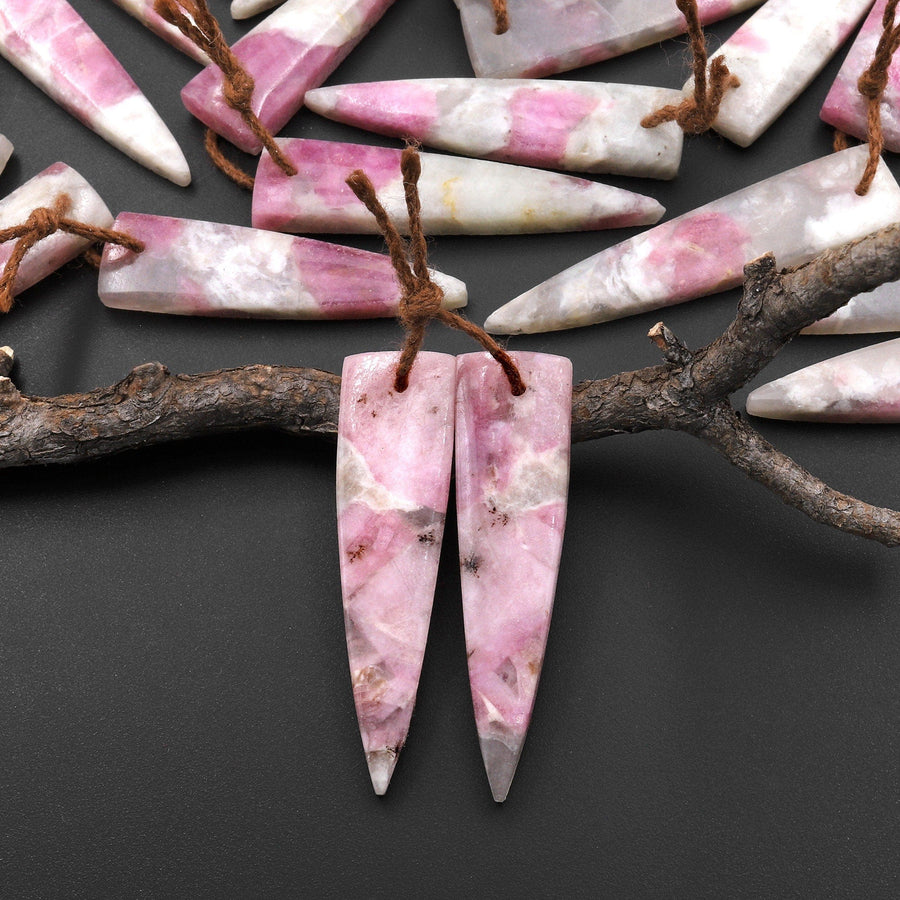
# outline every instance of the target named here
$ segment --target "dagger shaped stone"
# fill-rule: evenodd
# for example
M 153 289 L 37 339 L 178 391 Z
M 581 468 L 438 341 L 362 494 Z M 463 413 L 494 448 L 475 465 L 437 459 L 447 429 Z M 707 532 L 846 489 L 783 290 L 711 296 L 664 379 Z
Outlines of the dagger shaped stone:
M 118 245 L 106 244 L 101 263 L 98 287 L 101 300 L 107 307 L 182 315 L 304 319 L 341 319 L 397 316 L 401 290 L 388 256 L 339 245 L 239 226 L 133 213 L 120 213 L 113 226 L 143 242 L 144 250 L 138 254 Z M 454 278 L 433 271 L 433 280 L 444 290 L 444 307 L 453 309 L 466 305 L 466 285 Z
M 569 359 L 541 354 L 520 352 L 511 354 L 528 389 L 515 398 L 499 365 L 486 353 L 465 354 L 457 359 L 456 453 L 456 493 L 463 609 L 470 683 L 477 730 L 489 783 L 496 802 L 505 800 L 517 766 L 531 718 L 550 625 L 565 524 L 570 453 L 572 367 Z
M 152 106 L 109 50 L 66 0 L 0 0 L 0 54 L 66 110 L 118 149 L 149 169 L 184 187 L 191 181 L 188 165 L 176 141 Z
M 603 322 L 672 305 L 738 286 L 743 281 L 743 265 L 768 252 L 774 253 L 780 267 L 798 264 L 829 248 L 851 241 L 900 220 L 900 187 L 882 160 L 869 193 L 861 198 L 853 190 L 867 161 L 868 147 L 858 146 L 815 160 L 741 190 L 660 225 L 578 263 L 507 303 L 487 318 L 485 329 L 503 334 L 557 330 Z
M 154 10 L 154 0 L 112 0 L 116 4 L 143 24 L 152 32 L 167 42 L 203 65 L 208 65 L 210 60 L 207 54 L 177 28 L 166 21 Z
M 392 4 L 393 0 L 289 0 L 232 46 L 238 60 L 256 82 L 251 107 L 265 127 L 275 135 L 300 108 L 306 91 L 321 84 L 349 53 Z M 211 129 L 246 152 L 259 153 L 262 145 L 237 112 L 226 103 L 222 89 L 223 80 L 221 70 L 210 65 L 183 88 L 181 96 L 186 108 Z
M 343 606 L 354 701 L 372 783 L 376 794 L 385 794 L 409 728 L 425 650 L 447 507 L 452 456 L 456 361 L 451 355 L 426 352 L 418 354 L 405 393 L 393 390 L 398 353 L 367 353 L 346 358 L 342 374 L 337 455 L 337 508 Z
M 864 22 L 824 102 L 819 116 L 827 123 L 864 141 L 867 136 L 867 104 L 857 87 L 859 78 L 872 61 L 882 32 L 882 23 L 887 0 L 878 0 Z M 886 148 L 893 152 L 900 152 L 900 61 L 895 54 L 888 69 L 888 79 L 880 105 L 882 128 Z
M 572 176 L 487 161 L 421 152 L 421 176 L 417 186 L 421 197 L 423 227 L 430 234 L 501 234 L 583 230 L 621 227 L 656 222 L 665 210 L 652 198 Z M 305 139 L 278 139 L 279 145 L 298 173 L 288 178 L 265 152 L 260 161 L 253 194 L 252 222 L 255 227 L 279 231 L 334 233 L 377 233 L 378 225 L 345 182 L 353 170 L 363 169 L 372 181 L 385 208 L 400 229 L 405 228 L 406 208 L 400 162 L 402 151 L 396 149 Z
M 807 367 L 754 390 L 747 398 L 747 412 L 755 416 L 778 419 L 840 423 L 900 423 L 900 338 L 847 353 Z
M 81 175 L 64 163 L 58 162 L 41 172 L 0 201 L 0 229 L 24 224 L 34 209 L 41 207 L 53 208 L 60 195 L 67 195 L 72 202 L 66 212 L 66 217 L 100 228 L 109 228 L 113 221 L 112 215 L 99 195 Z M 90 246 L 89 240 L 63 232 L 58 232 L 43 239 L 27 251 L 19 267 L 13 290 L 15 296 L 76 257 Z M 13 252 L 15 241 L 9 241 L 0 245 L 0 272 L 6 264 Z
M 511 26 L 504 35 L 496 35 L 491 0 L 456 0 L 473 69 L 478 76 L 516 78 L 540 77 L 595 63 L 683 33 L 687 30 L 686 21 L 672 0 L 521 0 L 507 0 Z M 697 0 L 701 23 L 708 24 L 759 4 L 762 0 Z
M 307 92 L 305 105 L 322 116 L 382 134 L 415 140 L 432 147 L 466 155 L 517 164 L 592 173 L 605 173 L 671 179 L 678 171 L 684 134 L 674 121 L 650 130 L 640 127 L 641 119 L 664 105 L 680 103 L 683 94 L 669 89 L 634 85 L 532 80 L 447 78 L 365 83 L 324 87 Z
M 723 98 L 712 128 L 743 148 L 752 144 L 802 92 L 849 36 L 871 4 L 871 0 L 767 0 L 721 47 L 710 59 L 724 58 L 729 70 L 740 79 L 740 86 L 728 91 Z M 685 91 L 693 92 L 693 78 L 685 84 Z
M 230 11 L 233 18 L 239 20 L 249 18 L 280 4 L 283 0 L 232 0 Z
M 12 155 L 13 151 L 13 145 L 4 135 L 0 134 L 0 172 L 1 174 Z

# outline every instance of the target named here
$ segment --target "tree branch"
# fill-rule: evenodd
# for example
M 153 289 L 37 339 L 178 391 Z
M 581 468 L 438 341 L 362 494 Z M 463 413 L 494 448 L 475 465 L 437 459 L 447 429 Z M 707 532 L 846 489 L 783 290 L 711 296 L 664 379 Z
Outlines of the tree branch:
M 708 444 L 746 474 L 818 522 L 892 546 L 900 545 L 900 512 L 875 507 L 833 490 L 772 446 L 737 414 L 727 398 L 751 379 L 806 325 L 831 313 L 852 297 L 887 281 L 900 279 L 900 224 L 820 255 L 808 263 L 779 273 L 771 254 L 746 266 L 746 283 L 736 318 L 721 336 L 705 347 L 692 352 L 661 322 L 649 334 L 665 355 L 663 364 L 579 384 L 573 390 L 572 441 L 579 442 L 617 434 L 666 429 L 686 432 Z M 46 398 L 22 396 L 7 376 L 14 360 L 10 348 L 0 348 L 0 467 L 77 462 L 158 443 L 245 429 L 272 428 L 299 436 L 334 437 L 337 431 L 340 377 L 320 370 L 256 365 L 196 375 L 173 375 L 158 362 L 139 366 L 118 384 L 85 393 Z

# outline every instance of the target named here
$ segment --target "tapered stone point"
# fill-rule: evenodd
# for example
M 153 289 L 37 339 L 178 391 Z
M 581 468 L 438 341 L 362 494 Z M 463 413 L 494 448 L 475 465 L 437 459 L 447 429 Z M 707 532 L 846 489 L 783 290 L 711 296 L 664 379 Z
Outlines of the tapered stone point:
M 379 796 L 385 796 L 398 759 L 398 753 L 392 750 L 383 750 L 366 753 L 367 762 L 372 783 L 375 794 Z
M 479 742 L 486 772 L 494 800 L 498 803 L 503 803 L 506 799 L 517 768 L 523 745 L 523 740 L 517 740 L 511 748 L 505 742 L 491 738 L 481 738 Z
M 13 145 L 4 135 L 0 134 L 0 174 L 3 171 L 13 152 Z
M 233 19 L 237 20 L 241 20 L 249 18 L 280 4 L 284 0 L 232 0 L 230 11 Z

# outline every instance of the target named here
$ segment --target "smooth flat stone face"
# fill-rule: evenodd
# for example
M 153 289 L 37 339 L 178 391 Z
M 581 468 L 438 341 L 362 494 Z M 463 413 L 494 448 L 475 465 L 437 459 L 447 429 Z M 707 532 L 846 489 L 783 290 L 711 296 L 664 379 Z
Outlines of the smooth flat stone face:
M 256 80 L 252 107 L 262 123 L 275 135 L 301 107 L 306 91 L 321 84 L 349 53 L 390 6 L 394 0 L 293 0 L 289 0 L 233 45 L 232 49 L 244 68 Z M 245 124 L 238 113 L 226 104 L 222 91 L 222 74 L 216 66 L 207 68 L 186 85 L 182 92 L 182 100 L 191 113 L 216 132 L 246 152 L 259 153 L 262 144 Z
M 284 1 L 282 0 L 232 0 L 231 7 L 231 14 L 234 19 L 238 20 L 251 17 L 269 9 Z
M 190 184 L 190 170 L 174 138 L 151 105 L 112 54 L 84 21 L 65 0 L 5 0 L 0 6 L 0 54 L 76 118 L 134 160 L 179 185 Z
M 486 330 L 503 333 L 540 332 L 593 324 L 672 305 L 737 286 L 743 281 L 743 265 L 768 252 L 773 252 L 782 267 L 806 261 L 818 253 L 863 236 L 900 220 L 900 189 L 884 162 L 880 162 L 871 190 L 862 198 L 853 190 L 866 164 L 868 147 L 858 146 L 814 161 L 785 172 L 687 213 L 590 257 L 523 294 L 493 313 L 485 324 Z
M 455 358 L 446 354 L 420 353 L 411 372 L 409 388 L 401 395 L 392 389 L 398 353 L 369 353 L 348 357 L 343 367 L 337 457 L 337 507 L 343 604 L 353 691 L 363 744 L 375 793 L 385 793 L 399 753 L 406 739 L 418 685 L 430 619 L 448 499 L 453 441 Z
M 478 76 L 515 78 L 520 77 L 539 77 L 587 65 L 622 54 L 685 32 L 687 23 L 672 0 L 508 0 L 511 27 L 505 35 L 494 34 L 495 21 L 490 0 L 456 0 L 473 69 Z M 708 24 L 758 4 L 761 0 L 697 0 L 702 23 Z
M 571 176 L 486 161 L 422 153 L 419 186 L 424 230 L 431 234 L 493 234 L 583 230 L 620 227 L 658 221 L 664 210 L 654 199 Z M 400 163 L 402 152 L 396 149 L 304 139 L 279 139 L 279 145 L 298 170 L 298 174 L 287 178 L 266 153 L 262 154 L 253 194 L 252 222 L 255 227 L 279 231 L 335 233 L 378 233 L 376 221 L 347 185 L 346 178 L 357 168 L 367 172 L 386 210 L 401 231 L 408 225 Z
M 13 144 L 4 136 L 0 133 L 0 174 L 3 171 L 13 152 Z
M 826 98 L 819 116 L 827 123 L 853 136 L 865 140 L 867 135 L 867 109 L 865 101 L 857 87 L 859 77 L 872 61 L 882 30 L 882 22 L 887 0 L 877 0 L 852 46 Z M 882 125 L 886 148 L 893 152 L 900 152 L 900 59 L 895 55 L 888 69 L 888 80 L 880 106 Z
M 844 354 L 808 367 L 758 388 L 747 397 L 748 414 L 767 418 L 840 423 L 900 423 L 900 338 Z
M 524 395 L 514 398 L 500 366 L 486 353 L 467 354 L 457 358 L 456 493 L 463 606 L 469 673 L 479 741 L 495 801 L 505 800 L 531 718 L 550 623 L 565 524 L 570 453 L 572 367 L 569 359 L 522 352 L 512 354 L 528 387 Z
M 112 0 L 120 7 L 140 21 L 155 34 L 200 63 L 207 66 L 210 62 L 209 57 L 180 31 L 165 20 L 154 9 L 154 0 Z
M 144 241 L 145 249 L 140 254 L 110 243 L 105 246 L 99 276 L 99 297 L 108 307 L 185 315 L 222 316 L 298 319 L 330 319 L 387 317 L 397 315 L 401 289 L 388 256 L 358 249 L 239 226 L 131 213 L 119 214 L 114 227 Z M 433 273 L 434 281 L 445 290 L 445 307 L 453 309 L 466 304 L 465 284 L 449 276 Z
M 37 175 L 0 201 L 0 229 L 23 224 L 36 207 L 53 207 L 59 195 L 66 194 L 72 200 L 67 215 L 72 219 L 101 228 L 110 228 L 113 217 L 101 198 L 80 174 L 63 163 L 56 163 Z M 90 241 L 73 235 L 58 232 L 38 242 L 26 253 L 19 268 L 13 291 L 14 295 L 20 293 L 76 257 L 89 247 Z M 0 272 L 6 264 L 14 249 L 15 241 L 9 241 L 0 245 Z
M 808 85 L 855 28 L 871 4 L 871 0 L 769 0 L 737 30 L 711 59 L 724 57 L 730 71 L 740 79 L 742 85 L 726 92 L 713 126 L 716 131 L 741 146 L 749 146 L 768 128 Z M 685 91 L 693 91 L 693 78 L 685 84 Z
M 807 327 L 800 333 L 809 334 L 833 334 L 874 333 L 894 331 L 900 331 L 900 282 L 890 282 L 880 286 L 873 291 L 858 295 L 830 316 Z
M 413 139 L 430 146 L 460 154 L 518 164 L 593 173 L 608 173 L 660 178 L 674 178 L 680 162 L 684 134 L 674 121 L 651 130 L 640 127 L 641 119 L 664 105 L 681 102 L 682 93 L 670 89 L 628 85 L 553 81 L 482 79 L 426 79 L 356 84 L 320 88 L 306 93 L 305 106 L 331 119 L 390 136 Z

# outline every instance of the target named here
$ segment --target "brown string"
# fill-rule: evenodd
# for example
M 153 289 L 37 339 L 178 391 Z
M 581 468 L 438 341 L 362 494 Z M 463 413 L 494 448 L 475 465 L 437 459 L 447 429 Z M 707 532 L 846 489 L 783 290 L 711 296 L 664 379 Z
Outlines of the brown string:
M 501 35 L 507 32 L 510 26 L 509 13 L 508 14 L 507 0 L 492 0 L 492 5 L 495 18 L 495 34 Z
M 514 396 L 525 393 L 526 387 L 515 364 L 507 352 L 482 329 L 459 315 L 442 307 L 443 291 L 431 279 L 427 264 L 427 246 L 421 219 L 421 205 L 417 186 L 421 170 L 420 158 L 415 147 L 407 147 L 402 154 L 401 162 L 410 234 L 408 244 L 400 235 L 378 198 L 372 183 L 363 170 L 355 170 L 346 182 L 374 217 L 387 244 L 391 260 L 402 287 L 399 317 L 406 331 L 406 337 L 395 376 L 395 390 L 402 393 L 408 386 L 410 373 L 417 354 L 421 348 L 429 322 L 435 320 L 462 331 L 480 343 L 503 368 Z
M 723 98 L 728 89 L 740 87 L 740 80 L 729 71 L 723 57 L 716 57 L 710 66 L 707 80 L 707 64 L 708 56 L 705 38 L 699 17 L 696 0 L 676 0 L 676 5 L 686 18 L 693 61 L 694 87 L 693 96 L 687 98 L 679 104 L 665 106 L 642 119 L 641 125 L 646 128 L 652 128 L 667 122 L 676 121 L 685 133 L 702 134 L 710 129 L 718 113 Z
M 223 74 L 223 93 L 227 104 L 238 112 L 256 137 L 260 140 L 281 170 L 288 176 L 296 175 L 297 171 L 278 146 L 272 134 L 261 122 L 251 108 L 251 104 L 255 83 L 251 75 L 246 72 L 225 40 L 217 20 L 208 9 L 207 0 L 155 0 L 154 9 L 161 17 L 174 26 L 206 53 Z M 207 134 L 206 147 L 214 163 L 230 178 L 243 186 L 252 188 L 254 179 L 226 160 L 218 149 L 217 142 L 212 142 Z M 241 179 L 236 178 L 233 172 L 239 172 Z M 218 152 L 210 151 L 211 143 Z
M 865 170 L 855 192 L 862 197 L 867 193 L 874 179 L 884 144 L 880 105 L 888 79 L 888 71 L 893 55 L 900 45 L 900 25 L 893 25 L 898 0 L 887 0 L 882 21 L 883 30 L 878 42 L 873 60 L 858 80 L 858 89 L 865 99 L 867 107 L 867 133 L 869 145 L 869 156 Z
M 209 156 L 218 169 L 231 180 L 243 188 L 253 191 L 255 179 L 225 157 L 219 143 L 219 135 L 208 127 L 205 136 L 205 148 Z
M 833 140 L 833 152 L 839 152 L 849 148 L 850 145 L 849 136 L 844 132 L 839 129 L 835 129 Z
M 40 207 L 32 211 L 25 223 L 0 230 L 0 244 L 14 239 L 16 243 L 0 277 L 0 313 L 8 313 L 13 303 L 13 287 L 22 261 L 28 251 L 41 240 L 59 231 L 79 236 L 93 242 L 103 242 L 116 244 L 138 253 L 144 251 L 144 244 L 126 233 L 100 228 L 64 217 L 71 205 L 69 195 L 62 194 L 57 199 L 53 208 Z

